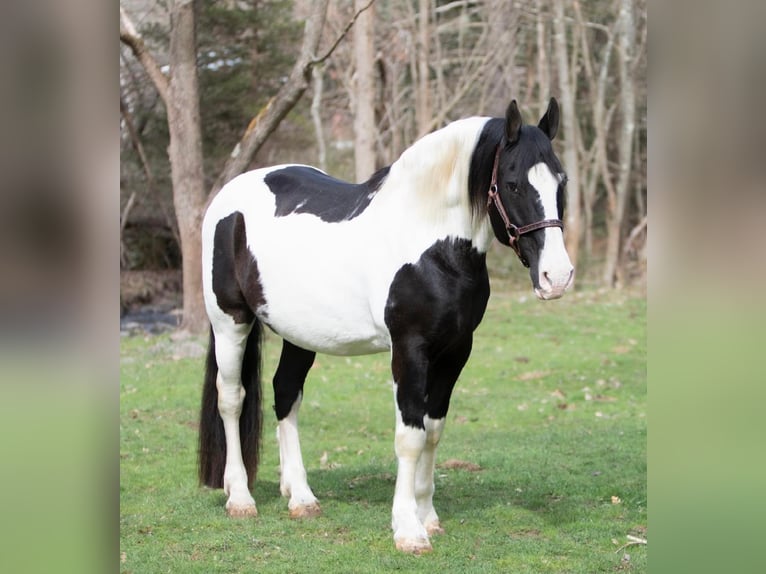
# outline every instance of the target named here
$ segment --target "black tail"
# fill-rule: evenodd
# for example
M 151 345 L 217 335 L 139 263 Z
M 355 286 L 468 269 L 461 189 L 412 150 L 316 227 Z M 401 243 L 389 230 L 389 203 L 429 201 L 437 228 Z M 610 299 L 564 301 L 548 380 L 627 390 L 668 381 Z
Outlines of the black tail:
M 215 488 L 222 488 L 226 457 L 226 447 L 223 423 L 218 411 L 218 396 L 216 384 L 218 369 L 215 353 L 215 338 L 211 327 L 206 365 L 200 416 L 198 469 L 200 484 Z M 248 487 L 252 488 L 258 465 L 262 419 L 261 386 L 260 382 L 262 325 L 256 318 L 247 340 L 242 365 L 242 383 L 246 393 L 239 422 L 242 455 L 248 478 Z

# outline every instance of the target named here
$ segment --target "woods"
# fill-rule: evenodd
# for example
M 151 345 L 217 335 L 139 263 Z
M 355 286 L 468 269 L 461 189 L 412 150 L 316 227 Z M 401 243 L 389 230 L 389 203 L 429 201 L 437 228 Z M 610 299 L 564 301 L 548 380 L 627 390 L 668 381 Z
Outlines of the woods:
M 458 118 L 473 115 L 501 115 L 510 96 L 518 100 L 527 119 L 541 115 L 551 94 L 562 103 L 562 123 L 556 145 L 568 174 L 567 248 L 578 269 L 578 280 L 613 287 L 644 280 L 646 265 L 646 0 L 513 0 L 395 0 L 390 2 L 325 0 L 175 1 L 167 3 L 121 0 L 121 230 L 134 229 L 132 240 L 122 237 L 122 268 L 169 266 L 183 261 L 184 327 L 196 332 L 204 327 L 199 271 L 199 221 L 206 202 L 229 179 L 248 169 L 273 163 L 298 162 L 320 166 L 338 177 L 358 181 L 391 162 L 418 137 Z M 166 250 L 178 249 L 176 262 L 147 257 L 140 231 L 148 222 L 167 230 Z

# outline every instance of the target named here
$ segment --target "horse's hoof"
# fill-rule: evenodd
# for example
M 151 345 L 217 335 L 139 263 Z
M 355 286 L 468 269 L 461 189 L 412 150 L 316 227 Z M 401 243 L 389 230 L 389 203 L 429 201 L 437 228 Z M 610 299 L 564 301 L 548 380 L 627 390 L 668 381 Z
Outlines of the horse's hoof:
M 445 530 L 441 526 L 439 521 L 435 521 L 425 525 L 426 530 L 429 536 L 444 534 Z
M 290 518 L 294 519 L 313 518 L 321 515 L 321 508 L 318 502 L 305 505 L 299 505 L 289 509 L 289 514 Z
M 258 513 L 255 505 L 227 505 L 226 510 L 229 517 L 234 518 L 245 518 L 256 517 Z
M 396 549 L 402 552 L 416 555 L 420 555 L 426 553 L 431 552 L 433 548 L 429 540 L 421 538 L 414 539 L 402 539 L 396 540 Z

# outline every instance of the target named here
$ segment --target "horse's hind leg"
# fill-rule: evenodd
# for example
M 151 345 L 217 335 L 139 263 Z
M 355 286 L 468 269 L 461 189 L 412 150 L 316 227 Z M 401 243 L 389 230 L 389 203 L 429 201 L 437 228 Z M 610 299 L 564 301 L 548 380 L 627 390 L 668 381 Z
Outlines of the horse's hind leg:
M 314 361 L 315 353 L 296 346 L 285 340 L 277 370 L 273 380 L 275 399 L 275 409 L 278 421 L 277 434 L 280 458 L 280 488 L 282 495 L 289 498 L 288 509 L 292 518 L 316 516 L 321 512 L 319 504 L 308 484 L 306 473 L 302 458 L 298 429 L 298 414 L 302 398 L 302 391 L 306 377 Z
M 224 327 L 217 326 L 215 330 L 215 350 L 218 369 L 216 384 L 218 392 L 218 410 L 222 420 L 226 439 L 226 460 L 223 481 L 223 488 L 228 497 L 226 504 L 227 513 L 233 517 L 257 515 L 255 502 L 249 490 L 247 473 L 242 454 L 240 436 L 240 421 L 245 395 L 245 390 L 241 383 L 242 363 L 248 338 L 252 325 L 233 323 Z

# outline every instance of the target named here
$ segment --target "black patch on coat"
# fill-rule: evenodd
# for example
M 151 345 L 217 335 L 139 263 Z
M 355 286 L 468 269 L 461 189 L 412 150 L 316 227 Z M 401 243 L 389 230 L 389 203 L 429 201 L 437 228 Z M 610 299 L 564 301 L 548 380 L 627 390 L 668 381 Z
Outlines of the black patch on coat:
M 392 339 L 392 371 L 394 380 L 397 384 L 397 402 L 405 424 L 418 428 L 424 428 L 423 417 L 440 418 L 446 415 L 451 391 L 470 353 L 473 332 L 482 319 L 489 296 L 489 284 L 485 254 L 479 253 L 467 239 L 446 239 L 438 241 L 421 255 L 417 263 L 404 265 L 395 275 L 390 288 L 384 318 Z
M 266 304 L 261 285 L 257 263 L 247 246 L 244 215 L 237 211 L 222 219 L 216 225 L 214 239 L 212 273 L 212 288 L 217 300 L 218 305 L 223 311 L 232 316 L 237 323 L 251 323 L 254 317 L 254 312 Z
M 307 166 L 291 166 L 270 172 L 265 176 L 264 181 L 275 196 L 276 203 L 275 216 L 279 217 L 297 213 L 306 213 L 314 215 L 326 222 L 338 222 L 352 219 L 363 212 L 385 180 L 391 167 L 385 167 L 378 171 L 366 182 L 359 184 L 352 184 L 330 176 L 317 169 Z

